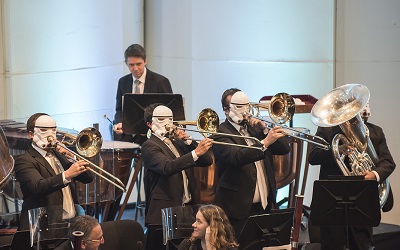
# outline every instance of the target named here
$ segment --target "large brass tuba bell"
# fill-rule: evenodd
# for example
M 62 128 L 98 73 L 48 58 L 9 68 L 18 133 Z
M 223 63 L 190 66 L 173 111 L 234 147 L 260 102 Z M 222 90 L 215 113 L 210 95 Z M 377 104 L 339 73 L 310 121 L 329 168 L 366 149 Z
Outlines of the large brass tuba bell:
M 370 96 L 370 92 L 366 86 L 359 84 L 347 84 L 333 90 L 317 101 L 311 112 L 312 122 L 316 125 L 322 127 L 330 127 L 339 125 L 344 134 L 338 134 L 333 138 L 332 145 L 333 154 L 342 172 L 346 176 L 355 176 L 367 171 L 372 171 L 376 166 L 379 160 L 373 145 L 369 137 L 369 132 L 361 117 L 360 112 L 367 104 Z M 382 208 L 385 203 L 389 194 L 389 188 L 390 184 L 388 178 L 378 185 L 379 188 L 380 204 Z M 344 160 L 346 155 L 341 155 L 339 148 L 340 142 L 354 145 L 355 150 L 348 156 L 350 163 L 348 168 Z

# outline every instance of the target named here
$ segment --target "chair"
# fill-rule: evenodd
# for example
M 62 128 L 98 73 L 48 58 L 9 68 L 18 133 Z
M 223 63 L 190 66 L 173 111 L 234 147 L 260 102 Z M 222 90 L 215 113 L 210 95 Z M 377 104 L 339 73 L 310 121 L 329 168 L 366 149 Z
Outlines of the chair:
M 101 246 L 101 249 L 106 250 L 141 250 L 145 249 L 145 241 L 144 232 L 142 226 L 138 222 L 131 220 L 119 220 L 117 221 L 112 221 L 102 222 L 101 225 L 103 231 L 104 241 L 104 245 Z

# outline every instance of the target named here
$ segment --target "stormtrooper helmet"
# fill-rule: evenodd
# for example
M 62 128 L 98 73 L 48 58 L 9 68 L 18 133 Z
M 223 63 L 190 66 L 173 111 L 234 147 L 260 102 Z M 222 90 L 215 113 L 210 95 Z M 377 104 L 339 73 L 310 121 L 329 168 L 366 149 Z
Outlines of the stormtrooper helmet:
M 365 123 L 366 122 L 367 122 L 368 119 L 371 115 L 370 107 L 369 106 L 369 101 L 364 108 L 363 108 L 361 112 L 361 116 Z
M 44 148 L 48 148 L 52 147 L 52 144 L 48 141 L 48 137 L 50 137 L 51 136 L 55 141 L 56 137 L 56 122 L 54 119 L 47 115 L 43 115 L 39 117 L 38 117 L 35 123 L 33 141 L 37 146 L 44 149 Z
M 152 123 L 152 131 L 159 136 L 164 137 L 167 132 L 165 125 L 173 126 L 173 115 L 172 111 L 168 107 L 161 105 L 155 108 L 153 112 Z
M 229 116 L 232 120 L 234 122 L 237 124 L 241 124 L 244 119 L 244 113 L 248 113 L 249 111 L 249 100 L 248 96 L 244 93 L 240 91 L 238 91 L 232 95 L 231 100 L 229 114 Z

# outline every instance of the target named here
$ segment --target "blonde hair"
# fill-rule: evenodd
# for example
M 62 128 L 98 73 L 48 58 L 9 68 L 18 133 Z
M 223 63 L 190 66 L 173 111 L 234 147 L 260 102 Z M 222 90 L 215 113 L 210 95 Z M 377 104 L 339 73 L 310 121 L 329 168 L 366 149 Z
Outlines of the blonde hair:
M 199 208 L 200 213 L 202 214 L 209 226 L 211 235 L 210 238 L 211 245 L 212 245 L 218 250 L 228 249 L 232 247 L 237 247 L 238 245 L 235 239 L 234 231 L 225 213 L 219 206 L 213 205 L 204 205 Z M 197 239 L 192 235 L 190 239 L 193 242 Z

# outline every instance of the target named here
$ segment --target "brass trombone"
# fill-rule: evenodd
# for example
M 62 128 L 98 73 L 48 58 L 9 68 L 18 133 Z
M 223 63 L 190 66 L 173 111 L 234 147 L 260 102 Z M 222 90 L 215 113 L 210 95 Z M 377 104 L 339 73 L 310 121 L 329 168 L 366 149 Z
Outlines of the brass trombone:
M 272 127 L 276 125 L 281 126 L 285 129 L 298 133 L 299 135 L 290 134 L 291 137 L 295 138 L 315 144 L 322 149 L 327 150 L 330 148 L 330 144 L 325 140 L 321 137 L 309 134 L 303 132 L 283 125 L 285 123 L 291 120 L 295 112 L 295 103 L 293 97 L 286 93 L 278 93 L 272 97 L 269 103 L 249 103 L 250 113 L 244 115 L 248 118 L 253 117 L 262 121 L 268 124 Z M 273 122 L 264 119 L 259 116 L 261 108 L 267 109 L 271 118 Z
M 85 128 L 76 136 L 64 132 L 56 131 L 66 137 L 68 137 L 75 141 L 77 153 L 71 150 L 62 143 L 56 140 L 51 135 L 47 138 L 50 143 L 54 146 L 59 146 L 64 149 L 76 156 L 78 158 L 85 161 L 96 169 L 108 176 L 107 177 L 97 172 L 93 169 L 87 166 L 87 169 L 110 183 L 124 192 L 126 192 L 126 188 L 124 184 L 116 177 L 98 166 L 82 156 L 88 157 L 92 157 L 96 155 L 100 152 L 102 144 L 102 137 L 100 133 L 97 129 L 93 128 Z M 73 161 L 77 161 L 77 160 L 67 155 L 65 156 Z M 110 178 L 115 180 L 113 182 Z
M 166 129 L 169 133 L 170 131 L 170 135 L 174 136 L 174 130 L 178 129 L 188 131 L 196 132 L 200 133 L 205 137 L 209 137 L 213 135 L 219 135 L 233 137 L 238 137 L 246 139 L 251 139 L 260 144 L 260 147 L 245 145 L 213 141 L 213 144 L 218 144 L 234 146 L 254 149 L 263 150 L 263 143 L 258 139 L 254 137 L 223 133 L 217 132 L 219 124 L 219 118 L 217 113 L 213 109 L 207 108 L 201 111 L 198 115 L 197 121 L 174 121 L 174 124 L 184 126 L 188 125 L 197 126 L 198 130 L 190 129 L 185 128 L 177 126 L 174 127 L 166 125 Z

